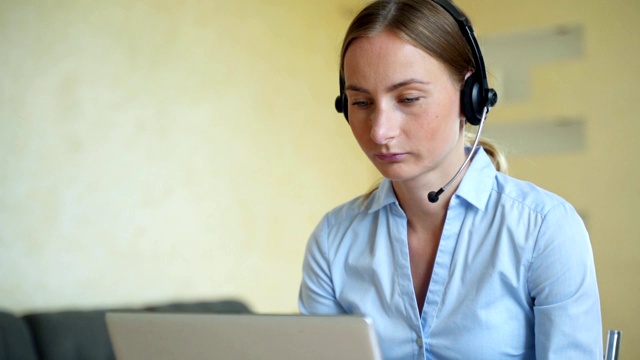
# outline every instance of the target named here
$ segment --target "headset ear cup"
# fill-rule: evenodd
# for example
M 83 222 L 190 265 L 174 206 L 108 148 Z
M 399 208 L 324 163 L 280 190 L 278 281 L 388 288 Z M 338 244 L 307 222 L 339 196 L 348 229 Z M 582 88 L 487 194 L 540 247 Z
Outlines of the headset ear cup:
M 337 112 L 339 113 L 343 113 L 343 102 L 342 95 L 340 95 L 336 97 L 334 105 Z
M 479 92 L 480 84 L 475 80 L 474 76 L 469 76 L 465 81 L 463 89 L 461 93 L 461 107 L 467 121 L 472 125 L 479 125 L 481 121 L 481 116 L 482 115 L 478 116 L 478 110 L 482 113 L 482 109 L 478 109 L 482 106 L 480 106 Z
M 348 113 L 348 99 L 346 94 L 344 93 L 342 93 L 341 98 L 342 108 L 342 112 L 347 122 L 349 122 Z
M 346 94 L 342 94 L 336 97 L 335 102 L 335 108 L 338 113 L 342 113 L 347 121 L 348 123 L 348 110 Z

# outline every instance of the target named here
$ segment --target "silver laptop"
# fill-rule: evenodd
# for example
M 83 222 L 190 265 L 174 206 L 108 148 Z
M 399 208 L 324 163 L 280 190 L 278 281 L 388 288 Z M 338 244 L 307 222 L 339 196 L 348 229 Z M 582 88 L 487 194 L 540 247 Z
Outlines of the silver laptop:
M 117 360 L 167 360 L 171 359 L 192 360 L 211 359 L 230 360 L 286 360 L 290 359 L 303 360 L 380 360 L 381 358 L 374 330 L 367 318 L 356 316 L 262 315 L 250 314 L 209 314 L 110 312 L 106 314 L 106 322 Z

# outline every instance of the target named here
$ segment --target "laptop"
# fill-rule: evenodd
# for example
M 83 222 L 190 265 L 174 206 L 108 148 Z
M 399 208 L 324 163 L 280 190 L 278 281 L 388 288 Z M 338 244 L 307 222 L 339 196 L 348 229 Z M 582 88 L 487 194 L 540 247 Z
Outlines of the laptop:
M 222 360 L 285 360 L 289 359 L 304 360 L 382 360 L 375 333 L 370 321 L 365 317 L 350 315 L 326 316 L 304 315 L 212 314 L 158 313 L 126 312 L 108 312 L 106 316 L 107 327 L 117 360 L 167 360 L 171 359 L 192 360 L 217 359 Z

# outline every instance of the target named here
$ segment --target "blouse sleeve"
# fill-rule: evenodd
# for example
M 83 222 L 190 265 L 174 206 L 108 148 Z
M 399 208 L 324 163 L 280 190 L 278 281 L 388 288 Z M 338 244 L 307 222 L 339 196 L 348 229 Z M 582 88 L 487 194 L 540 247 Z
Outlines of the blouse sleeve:
M 299 292 L 299 298 L 298 302 L 300 312 L 304 314 L 336 314 L 345 313 L 345 311 L 336 299 L 330 267 L 330 261 L 327 254 L 327 226 L 328 218 L 325 216 L 312 234 L 307 244 L 303 265 L 302 281 Z
M 581 219 L 575 210 L 567 202 L 554 206 L 544 217 L 533 253 L 529 276 L 529 289 L 534 302 L 536 359 L 602 359 L 602 328 L 599 297 L 592 251 L 588 234 Z

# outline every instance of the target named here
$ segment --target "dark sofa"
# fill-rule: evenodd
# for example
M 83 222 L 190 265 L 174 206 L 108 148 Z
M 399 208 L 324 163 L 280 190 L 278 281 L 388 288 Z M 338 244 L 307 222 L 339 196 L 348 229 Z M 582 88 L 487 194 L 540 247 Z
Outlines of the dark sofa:
M 207 313 L 250 313 L 251 309 L 242 302 L 234 300 L 222 300 L 207 302 L 188 302 L 174 303 L 138 308 L 129 308 L 67 311 L 34 313 L 19 316 L 10 312 L 0 310 L 0 360 L 115 360 L 105 322 L 105 315 L 107 311 L 121 310 L 130 311 Z

